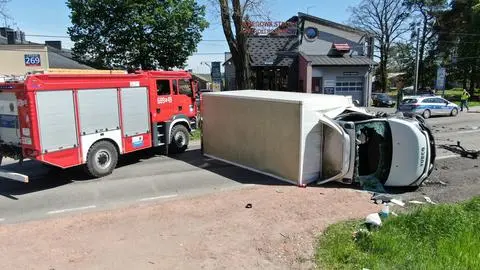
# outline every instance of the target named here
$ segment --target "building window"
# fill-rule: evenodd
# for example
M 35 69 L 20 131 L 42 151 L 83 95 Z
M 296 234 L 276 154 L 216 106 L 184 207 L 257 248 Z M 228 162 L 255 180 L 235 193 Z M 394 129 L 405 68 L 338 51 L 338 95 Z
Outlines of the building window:
M 307 27 L 305 30 L 305 36 L 308 41 L 312 41 L 317 38 L 318 34 L 318 29 L 313 27 Z
M 192 90 L 190 81 L 187 79 L 180 79 L 179 82 L 179 94 L 182 95 L 186 95 L 192 97 L 193 95 L 193 90 Z
M 161 96 L 162 95 L 170 95 L 170 84 L 169 80 L 157 80 L 157 95 Z

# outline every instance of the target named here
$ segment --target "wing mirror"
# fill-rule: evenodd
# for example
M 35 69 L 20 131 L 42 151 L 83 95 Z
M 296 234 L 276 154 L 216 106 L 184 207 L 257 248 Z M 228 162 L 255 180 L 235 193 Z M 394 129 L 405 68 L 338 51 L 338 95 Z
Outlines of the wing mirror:
M 353 103 L 356 107 L 360 107 L 360 104 L 358 100 L 354 100 Z

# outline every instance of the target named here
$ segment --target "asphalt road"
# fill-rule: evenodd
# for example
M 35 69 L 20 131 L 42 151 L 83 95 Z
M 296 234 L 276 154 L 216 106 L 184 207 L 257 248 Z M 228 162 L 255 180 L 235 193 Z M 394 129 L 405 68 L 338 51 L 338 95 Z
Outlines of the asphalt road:
M 200 155 L 199 144 L 191 146 L 189 151 L 178 156 L 167 157 L 147 151 L 122 158 L 118 168 L 108 177 L 93 180 L 83 179 L 83 174 L 77 169 L 62 171 L 53 170 L 37 162 L 27 160 L 21 168 L 18 164 L 5 165 L 1 168 L 25 173 L 31 176 L 31 181 L 27 184 L 4 180 L 0 180 L 0 223 L 13 223 L 62 215 L 74 214 L 79 212 L 120 207 L 136 203 L 145 203 L 169 199 L 180 196 L 188 196 L 244 187 L 251 184 L 270 185 L 286 185 L 276 180 L 216 161 L 205 159 Z M 427 194 L 433 199 L 439 201 L 458 201 L 480 193 L 478 160 L 460 158 L 448 151 L 439 148 L 438 153 L 437 168 L 427 185 L 414 192 L 401 194 L 406 198 L 417 198 Z M 427 121 L 433 126 L 438 144 L 453 144 L 460 140 L 464 147 L 471 149 L 480 149 L 480 113 L 464 113 L 456 117 L 444 117 L 432 118 Z

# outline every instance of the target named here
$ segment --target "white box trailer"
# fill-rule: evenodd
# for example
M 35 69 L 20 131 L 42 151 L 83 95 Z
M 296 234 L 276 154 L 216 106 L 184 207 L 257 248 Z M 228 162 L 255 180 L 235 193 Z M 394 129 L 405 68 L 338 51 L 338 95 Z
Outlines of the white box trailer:
M 363 108 L 356 107 L 350 96 L 255 90 L 243 90 L 203 94 L 201 108 L 201 125 L 202 137 L 201 147 L 203 155 L 301 186 L 314 182 L 321 184 L 332 181 L 338 181 L 349 184 L 375 178 L 385 186 L 418 186 L 432 173 L 435 157 L 435 143 L 430 130 L 422 119 L 399 116 L 380 116 Z
M 305 185 L 317 180 L 322 173 L 322 163 L 329 163 L 322 159 L 322 150 L 339 152 L 337 157 L 348 162 L 349 157 L 343 157 L 344 149 L 331 149 L 323 145 L 328 143 L 321 134 L 337 128 L 326 116 L 333 116 L 342 112 L 348 107 L 354 107 L 352 98 L 348 96 L 313 94 L 285 92 L 252 90 L 242 90 L 217 93 L 204 93 L 202 103 L 202 147 L 204 155 L 216 159 L 268 175 L 298 185 Z M 349 140 L 348 135 L 343 132 L 344 136 L 340 137 L 332 137 L 333 140 Z

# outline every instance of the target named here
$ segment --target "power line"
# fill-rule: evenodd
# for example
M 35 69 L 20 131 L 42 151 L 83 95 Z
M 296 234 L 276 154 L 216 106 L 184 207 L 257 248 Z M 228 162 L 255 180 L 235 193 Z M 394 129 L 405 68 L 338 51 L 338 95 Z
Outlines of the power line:
M 29 37 L 39 37 L 56 38 L 70 38 L 70 36 L 56 35 L 51 35 L 33 34 L 27 34 L 24 36 Z M 207 39 L 206 39 L 204 40 L 199 41 L 201 42 L 226 42 L 226 40 Z

